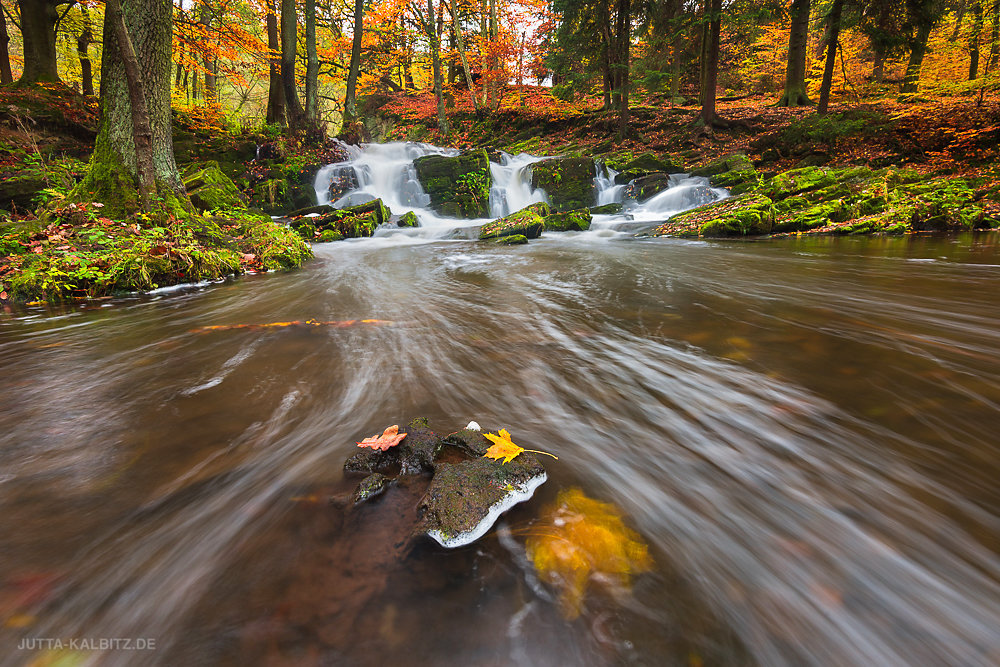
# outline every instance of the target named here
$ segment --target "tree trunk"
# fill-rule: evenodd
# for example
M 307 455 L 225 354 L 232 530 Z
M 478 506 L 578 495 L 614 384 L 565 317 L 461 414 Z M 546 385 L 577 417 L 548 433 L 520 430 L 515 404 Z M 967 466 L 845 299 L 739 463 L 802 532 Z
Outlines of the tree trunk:
M 10 38 L 7 30 L 6 21 L 6 13 L 0 3 L 0 84 L 8 84 L 13 82 L 9 53 L 9 46 Z
M 874 45 L 874 61 L 872 73 L 872 79 L 874 83 L 879 84 L 883 83 L 885 75 L 885 65 L 886 57 L 885 50 L 882 46 Z
M 973 20 L 972 32 L 969 37 L 970 65 L 969 68 L 969 80 L 973 81 L 978 77 L 978 73 L 980 61 L 980 37 L 983 29 L 984 17 L 983 8 L 981 0 L 973 0 L 972 8 Z
M 900 91 L 902 95 L 909 95 L 917 92 L 921 69 L 924 57 L 926 55 L 928 40 L 933 26 L 926 24 L 920 26 L 917 31 L 916 39 L 911 51 L 903 84 Z
M 839 36 L 841 28 L 841 19 L 844 0 L 834 0 L 828 18 L 826 39 L 828 43 L 826 59 L 820 94 L 820 98 L 817 113 L 824 116 L 828 111 L 830 97 L 837 50 L 839 45 Z
M 92 68 L 89 52 L 89 47 L 93 40 L 93 35 L 91 26 L 90 15 L 85 5 L 80 5 L 83 27 L 77 39 L 77 49 L 81 70 L 81 83 L 82 91 L 85 96 L 93 97 L 94 95 Z
M 284 86 L 281 74 L 280 45 L 278 34 L 278 21 L 273 4 L 273 0 L 268 0 L 267 5 L 266 28 L 269 52 L 269 87 L 266 120 L 268 124 L 274 124 L 287 125 L 284 96 Z
M 992 25 L 991 48 L 989 59 L 986 68 L 986 72 L 992 71 L 997 65 L 998 59 L 1000 59 L 1000 0 L 994 0 L 992 8 Z
M 160 0 L 133 0 L 123 9 L 116 0 L 110 0 L 104 25 L 100 96 L 101 106 L 98 134 L 87 177 L 75 192 L 81 200 L 105 202 L 107 215 L 111 216 L 131 214 L 143 208 L 141 192 L 148 188 L 157 199 L 148 205 L 174 215 L 187 215 L 191 210 L 174 158 L 171 127 L 170 88 L 172 26 L 171 3 Z
M 203 62 L 206 69 L 204 84 L 204 96 L 206 101 L 213 102 L 217 101 L 217 83 L 215 61 L 213 57 L 205 55 Z M 208 5 L 202 5 L 200 12 L 199 22 L 207 34 L 210 28 L 212 21 L 212 15 Z
M 706 34 L 706 48 L 702 49 L 705 56 L 703 67 L 702 107 L 699 117 L 709 130 L 715 126 L 724 126 L 728 124 L 716 114 L 716 100 L 721 26 L 722 0 L 711 0 L 710 14 L 708 18 Z
M 19 81 L 23 83 L 46 82 L 59 82 L 56 59 L 55 26 L 58 19 L 55 2 L 51 0 L 18 0 L 21 17 L 21 27 L 24 64 L 23 71 Z
M 956 10 L 956 17 L 952 33 L 949 41 L 953 42 L 957 41 L 961 31 L 961 27 L 964 19 L 967 7 L 967 0 L 959 0 Z
M 437 106 L 438 129 L 443 135 L 448 133 L 449 129 L 447 119 L 443 96 L 442 83 L 442 65 L 440 55 L 440 42 L 435 23 L 433 0 L 427 0 L 427 14 L 425 23 L 425 31 L 429 41 L 432 59 L 434 90 Z
M 710 55 L 711 34 L 710 23 L 710 15 L 711 11 L 710 0 L 706 0 L 701 23 L 700 50 L 699 62 L 700 66 L 699 99 L 699 104 L 704 105 Z
M 617 83 L 619 90 L 619 139 L 624 140 L 628 133 L 629 109 L 629 77 L 631 33 L 631 7 L 630 0 L 619 0 L 617 12 L 617 31 L 616 39 L 618 50 L 617 64 L 618 68 Z
M 354 9 L 354 19 L 351 57 L 347 85 L 345 104 L 345 121 L 357 119 L 356 98 L 356 88 L 359 75 L 363 32 L 364 0 L 355 0 Z
M 499 98 L 498 91 L 500 84 L 499 62 L 495 54 L 497 41 L 499 36 L 497 8 L 497 0 L 489 0 L 490 20 L 490 34 L 491 54 L 487 79 L 489 83 L 491 94 L 490 107 L 494 108 L 499 106 Z
M 448 11 L 452 18 L 452 28 L 454 40 L 460 56 L 461 63 L 473 108 L 474 112 L 479 111 L 474 84 L 471 74 L 465 49 L 460 20 L 456 14 L 453 4 L 448 4 Z
M 791 28 L 789 40 L 785 87 L 783 96 L 777 105 L 783 107 L 792 107 L 812 105 L 813 103 L 808 97 L 805 78 L 806 74 L 806 62 L 808 47 L 808 38 L 810 11 L 810 0 L 793 0 L 791 8 Z
M 316 29 L 316 0 L 306 0 L 305 8 L 307 64 L 306 69 L 305 92 L 305 114 L 310 123 L 318 124 L 319 115 L 318 80 L 320 63 L 317 50 Z
M 281 24 L 280 28 L 281 44 L 281 70 L 288 125 L 293 128 L 299 128 L 303 124 L 304 114 L 297 90 L 295 70 L 297 50 L 297 13 L 295 0 L 281 0 Z

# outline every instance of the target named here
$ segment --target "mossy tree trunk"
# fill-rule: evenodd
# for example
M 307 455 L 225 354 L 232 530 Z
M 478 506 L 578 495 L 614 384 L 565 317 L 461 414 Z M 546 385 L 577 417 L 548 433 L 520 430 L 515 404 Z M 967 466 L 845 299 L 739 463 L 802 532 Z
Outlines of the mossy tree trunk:
M 932 25 L 923 25 L 918 28 L 915 40 L 912 47 L 905 74 L 904 79 L 900 92 L 902 96 L 913 94 L 917 92 L 922 64 L 927 51 L 928 41 L 931 31 Z
M 281 52 L 281 71 L 285 100 L 285 108 L 288 125 L 293 128 L 298 128 L 302 126 L 304 119 L 304 112 L 298 96 L 295 73 L 297 49 L 297 13 L 295 0 L 281 0 L 281 23 L 280 30 Z
M 89 46 L 93 41 L 93 37 L 90 16 L 86 6 L 81 4 L 80 7 L 83 24 L 81 31 L 77 39 L 77 49 L 80 62 L 82 91 L 85 96 L 94 97 L 92 66 L 89 51 Z
M 192 210 L 174 159 L 171 128 L 170 86 L 172 28 L 172 6 L 170 0 L 129 0 L 118 9 L 116 0 L 107 3 L 110 16 L 105 19 L 103 40 L 100 123 L 88 174 L 77 190 L 76 198 L 103 202 L 109 215 L 129 215 L 145 208 L 178 216 L 185 216 Z M 129 49 L 121 47 L 120 36 L 124 31 L 138 66 L 130 86 L 126 57 Z M 132 100 L 138 94 L 145 103 L 145 109 L 133 107 Z M 145 207 L 140 185 L 149 189 L 149 203 Z M 148 138 L 142 126 L 143 110 L 148 119 Z M 116 11 L 120 11 L 121 23 L 114 21 Z
M 63 4 L 55 0 L 17 0 L 21 16 L 20 27 L 21 27 L 24 64 L 22 75 L 19 80 L 21 83 L 52 82 L 59 82 L 56 60 L 56 40 L 55 27 L 58 19 L 57 4 Z
M 702 78 L 702 108 L 698 118 L 703 121 L 706 128 L 710 133 L 713 127 L 727 127 L 731 124 L 716 113 L 716 104 L 720 50 L 721 21 L 722 13 L 722 0 L 711 0 L 710 5 L 705 8 L 710 12 L 706 19 L 705 45 L 702 51 L 703 55 Z
M 267 124 L 287 125 L 285 109 L 284 90 L 281 72 L 280 45 L 278 33 L 278 20 L 274 5 L 274 0 L 267 0 L 266 27 L 269 52 L 269 88 L 266 118 Z
M 969 64 L 969 80 L 974 81 L 978 76 L 980 61 L 980 38 L 983 30 L 984 22 L 984 15 L 983 6 L 981 0 L 974 0 L 972 7 L 973 21 L 972 30 L 969 36 L 970 66 Z
M 789 39 L 788 56 L 784 94 L 777 106 L 786 107 L 808 106 L 814 104 L 808 97 L 805 80 L 810 11 L 810 0 L 793 0 L 790 11 L 791 17 L 791 27 Z
M 317 48 L 316 27 L 316 0 L 306 0 L 305 6 L 306 48 L 307 60 L 305 86 L 305 114 L 309 123 L 317 125 L 319 118 L 318 80 L 320 65 Z

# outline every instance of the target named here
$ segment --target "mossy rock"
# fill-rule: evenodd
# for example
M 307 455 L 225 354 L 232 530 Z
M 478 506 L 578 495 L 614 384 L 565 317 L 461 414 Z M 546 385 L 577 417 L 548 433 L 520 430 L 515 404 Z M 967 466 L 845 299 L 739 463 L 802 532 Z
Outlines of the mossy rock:
M 758 235 L 770 233 L 774 225 L 774 208 L 772 200 L 762 195 L 748 194 L 727 199 L 675 215 L 652 232 L 652 236 L 689 236 L 696 235 L 716 237 Z
M 863 167 L 843 169 L 834 169 L 819 167 L 804 167 L 783 172 L 776 175 L 756 188 L 756 192 L 777 200 L 807 192 L 816 191 L 839 186 L 847 187 L 847 184 L 861 182 L 871 178 L 874 174 L 871 170 Z M 834 196 L 832 192 L 827 192 L 818 198 Z
M 590 207 L 589 210 L 592 215 L 612 215 L 621 213 L 623 209 L 623 205 L 619 203 L 612 203 L 599 206 Z
M 11 211 L 16 208 L 25 211 L 34 209 L 33 200 L 36 194 L 48 186 L 45 180 L 37 176 L 24 173 L 15 173 L 0 180 L 0 209 Z
M 376 472 L 364 478 L 357 487 L 353 495 L 353 502 L 357 504 L 371 500 L 383 494 L 394 480 L 384 475 Z
M 334 242 L 343 240 L 345 237 L 341 233 L 331 229 L 326 229 L 319 233 L 318 241 L 322 243 Z
M 830 202 L 821 202 L 817 204 L 811 204 L 776 214 L 773 230 L 774 233 L 805 231 L 823 227 L 828 225 L 841 215 L 844 209 L 843 205 L 839 200 Z
M 735 153 L 717 159 L 692 170 L 691 175 L 709 177 L 713 185 L 721 187 L 730 187 L 756 181 L 758 176 L 753 164 L 744 153 Z
M 270 215 L 276 215 L 295 208 L 292 204 L 292 200 L 289 185 L 284 179 L 275 178 L 262 181 L 252 187 L 251 203 Z
M 419 219 L 414 212 L 410 211 L 399 218 L 396 224 L 400 227 L 409 227 L 413 228 L 420 227 Z
M 507 246 L 514 245 L 523 245 L 528 243 L 528 239 L 525 235 L 519 234 L 513 234 L 515 235 L 504 236 L 493 238 L 492 242 L 497 245 L 503 245 Z
M 246 203 L 240 191 L 229 177 L 221 171 L 217 164 L 212 163 L 192 172 L 183 179 L 184 184 L 195 208 L 202 211 L 221 211 L 246 210 Z
M 487 153 L 483 148 L 466 154 L 454 157 L 434 155 L 421 157 L 413 162 L 419 182 L 431 200 L 431 208 L 441 215 L 460 218 L 481 218 L 489 215 L 489 196 L 492 183 Z
M 390 221 L 392 212 L 384 204 L 380 198 L 360 205 L 338 209 L 318 217 L 309 218 L 308 220 L 320 234 L 328 230 L 337 233 L 343 238 L 351 238 L 370 237 L 378 227 Z M 291 223 L 294 228 L 297 223 Z
M 609 156 L 603 158 L 604 165 L 618 172 L 615 178 L 615 183 L 620 185 L 627 184 L 635 179 L 646 175 L 660 172 L 668 174 L 684 173 L 684 163 L 683 158 L 679 156 L 666 154 L 659 156 L 649 151 L 635 155 Z
M 483 240 L 516 235 L 522 235 L 529 239 L 538 238 L 545 227 L 544 219 L 529 207 L 481 226 L 478 239 Z
M 592 217 L 589 209 L 582 209 L 578 210 L 551 214 L 544 218 L 545 230 L 558 232 L 569 231 L 585 231 L 590 228 Z
M 559 211 L 574 210 L 586 208 L 595 204 L 596 195 L 595 178 L 595 163 L 592 157 L 562 157 L 543 160 L 531 165 L 532 187 L 544 190 L 553 208 Z

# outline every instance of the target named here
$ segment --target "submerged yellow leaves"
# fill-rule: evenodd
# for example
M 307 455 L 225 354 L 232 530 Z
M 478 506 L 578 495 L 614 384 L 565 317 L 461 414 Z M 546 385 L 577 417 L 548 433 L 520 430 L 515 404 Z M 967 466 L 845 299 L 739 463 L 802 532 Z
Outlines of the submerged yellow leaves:
M 499 435 L 490 433 L 482 434 L 494 444 L 485 452 L 484 457 L 496 459 L 503 459 L 502 464 L 508 463 L 522 453 L 526 451 L 538 454 L 543 454 L 558 460 L 558 457 L 547 452 L 527 449 L 521 447 L 512 442 L 509 432 L 505 429 L 500 429 Z
M 373 319 L 350 320 L 336 321 L 319 321 L 310 319 L 303 321 L 289 321 L 258 324 L 238 324 L 201 326 L 191 331 L 195 333 L 203 333 L 213 331 L 224 331 L 242 329 L 264 329 L 307 326 L 337 328 L 346 328 L 358 325 L 378 326 L 383 325 L 394 325 L 392 321 Z
M 584 598 L 591 580 L 598 580 L 622 590 L 630 591 L 632 575 L 648 571 L 653 567 L 647 546 L 636 532 L 626 526 L 616 506 L 587 498 L 579 488 L 570 488 L 560 492 L 555 503 L 542 517 L 542 524 L 534 528 L 526 544 L 527 552 L 542 580 L 558 590 L 562 612 L 570 621 L 580 615 Z

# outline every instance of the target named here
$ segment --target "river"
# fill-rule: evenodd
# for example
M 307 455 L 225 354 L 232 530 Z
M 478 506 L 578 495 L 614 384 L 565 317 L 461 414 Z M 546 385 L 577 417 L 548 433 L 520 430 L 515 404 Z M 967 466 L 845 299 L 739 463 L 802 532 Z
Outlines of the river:
M 589 233 L 546 236 L 522 248 L 401 236 L 315 246 L 316 258 L 302 270 L 65 306 L 29 306 L 0 314 L 0 665 L 58 658 L 101 664 L 574 665 L 649 664 L 991 665 L 1000 662 L 1000 307 L 1000 255 L 997 235 L 893 238 L 793 238 L 752 242 L 638 239 Z M 476 544 L 448 552 L 429 540 L 399 549 L 426 480 L 405 480 L 371 505 L 352 507 L 342 501 L 357 480 L 345 479 L 341 466 L 361 438 L 422 415 L 442 434 L 475 420 L 487 428 L 507 427 L 521 446 L 553 452 L 548 482 Z M 590 591 L 581 617 L 569 622 L 524 557 L 525 534 L 559 490 L 574 487 L 618 507 L 650 547 L 655 570 L 637 577 L 628 596 Z M 131 649 L 84 643 L 128 638 Z

